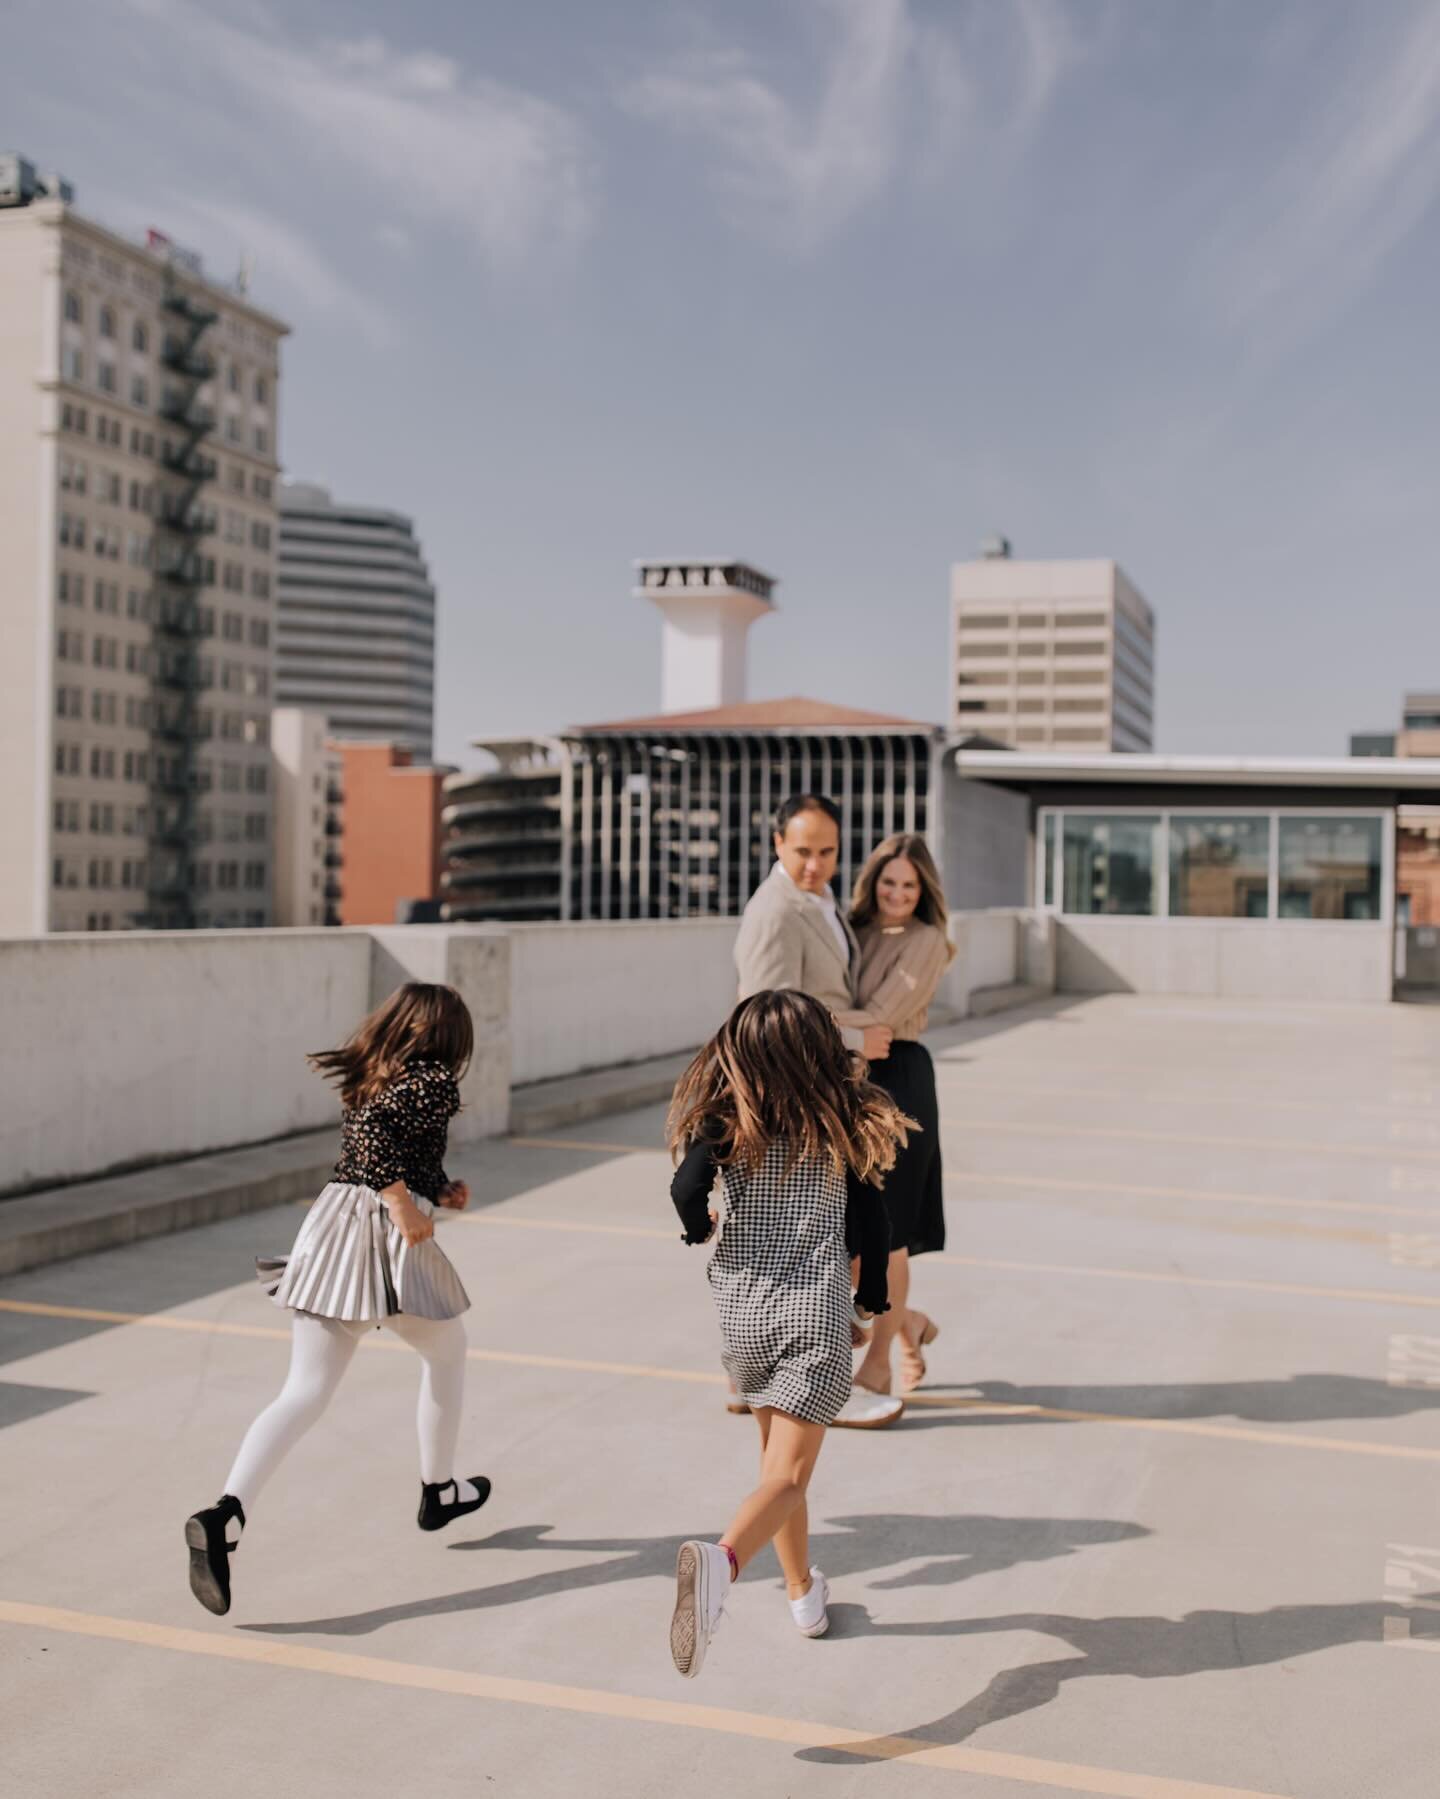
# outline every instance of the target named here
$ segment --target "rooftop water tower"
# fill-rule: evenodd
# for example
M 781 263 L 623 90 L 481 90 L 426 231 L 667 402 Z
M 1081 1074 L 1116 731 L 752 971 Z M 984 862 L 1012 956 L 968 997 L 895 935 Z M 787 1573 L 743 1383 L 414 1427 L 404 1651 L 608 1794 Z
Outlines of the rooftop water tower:
M 753 621 L 772 612 L 775 580 L 749 564 L 730 560 L 638 560 L 636 595 L 653 601 L 665 617 L 662 651 L 662 712 L 669 713 L 697 711 L 741 703 L 746 699 L 746 638 Z

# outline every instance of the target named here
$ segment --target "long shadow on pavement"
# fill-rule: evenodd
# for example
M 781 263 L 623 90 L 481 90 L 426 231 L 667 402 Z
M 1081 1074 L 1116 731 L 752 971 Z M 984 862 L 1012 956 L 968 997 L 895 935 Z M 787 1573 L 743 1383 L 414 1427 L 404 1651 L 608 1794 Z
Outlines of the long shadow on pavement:
M 1350 1419 L 1393 1418 L 1440 1408 L 1440 1388 L 1398 1387 L 1374 1379 L 1343 1374 L 1307 1373 L 1283 1379 L 1160 1385 L 1140 1383 L 1084 1386 L 1018 1386 L 1002 1381 L 981 1381 L 963 1389 L 970 1403 L 1040 1407 L 1058 1411 L 1081 1411 L 1137 1418 L 1171 1419 L 1232 1418 L 1253 1422 L 1292 1423 Z M 954 1412 L 925 1412 L 925 1396 L 943 1400 L 946 1390 L 940 1386 L 924 1388 L 900 1427 L 906 1431 L 955 1425 L 974 1427 L 1053 1423 L 1045 1417 L 972 1411 L 958 1398 Z
M 897 1758 L 896 1737 L 922 1745 L 958 1745 L 984 1727 L 1048 1706 L 1069 1682 L 1095 1677 L 1169 1678 L 1258 1667 L 1350 1644 L 1382 1644 L 1386 1619 L 1409 1617 L 1405 1606 L 1383 1602 L 1289 1605 L 1254 1613 L 1202 1609 L 1177 1618 L 1141 1615 L 1093 1619 L 1066 1615 L 1030 1613 L 919 1623 L 875 1624 L 861 1605 L 832 1605 L 832 1631 L 846 1636 L 959 1638 L 1021 1632 L 1051 1636 L 1075 1652 L 1062 1658 L 1002 1670 L 980 1692 L 944 1716 L 865 1742 L 802 1750 L 796 1759 L 828 1763 Z
M 1086 1548 L 1134 1540 L 1151 1534 L 1141 1524 L 1111 1520 L 879 1514 L 832 1519 L 830 1528 L 811 1533 L 812 1553 L 830 1576 L 845 1577 L 893 1567 L 899 1571 L 871 1584 L 878 1590 L 947 1585 L 1019 1565 L 1070 1556 Z M 681 1537 L 568 1539 L 551 1537 L 552 1525 L 517 1526 L 484 1538 L 451 1545 L 457 1551 L 541 1551 L 547 1554 L 603 1555 L 607 1558 L 456 1593 L 329 1618 L 244 1625 L 240 1628 L 266 1634 L 365 1635 L 391 1624 L 436 1616 L 493 1609 L 623 1581 L 672 1578 Z M 928 1557 L 919 1569 L 899 1566 Z

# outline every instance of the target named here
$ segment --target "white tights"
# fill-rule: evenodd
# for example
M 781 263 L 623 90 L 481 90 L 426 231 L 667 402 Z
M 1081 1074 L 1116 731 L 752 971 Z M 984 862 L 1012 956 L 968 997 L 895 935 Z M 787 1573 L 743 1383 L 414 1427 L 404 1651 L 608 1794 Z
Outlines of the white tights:
M 246 1514 L 285 1456 L 326 1410 L 362 1336 L 374 1325 L 358 1321 L 340 1321 L 297 1311 L 293 1314 L 292 1355 L 288 1375 L 280 1394 L 250 1425 L 223 1490 L 239 1500 Z M 421 1476 L 425 1483 L 449 1482 L 453 1476 L 464 1389 L 466 1338 L 459 1318 L 437 1321 L 397 1313 L 382 1322 L 418 1352 L 423 1361 L 417 1415 Z

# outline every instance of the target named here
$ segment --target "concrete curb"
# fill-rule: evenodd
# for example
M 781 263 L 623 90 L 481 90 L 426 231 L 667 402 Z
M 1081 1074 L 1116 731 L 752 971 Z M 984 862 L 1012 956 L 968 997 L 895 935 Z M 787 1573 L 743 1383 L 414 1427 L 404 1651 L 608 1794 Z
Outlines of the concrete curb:
M 38 1192 L 0 1203 L 0 1277 L 284 1204 L 313 1194 L 330 1178 L 336 1151 L 336 1133 L 330 1130 Z
M 694 1056 L 691 1049 L 669 1056 L 549 1081 L 528 1084 L 511 1090 L 510 1134 L 518 1136 L 538 1135 L 610 1113 L 627 1111 L 669 1101 L 677 1080 Z

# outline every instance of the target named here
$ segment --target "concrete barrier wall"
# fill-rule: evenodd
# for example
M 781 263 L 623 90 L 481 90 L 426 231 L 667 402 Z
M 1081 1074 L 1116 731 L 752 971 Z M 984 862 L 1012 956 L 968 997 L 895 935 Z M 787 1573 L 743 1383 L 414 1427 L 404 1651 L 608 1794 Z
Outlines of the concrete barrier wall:
M 1058 920 L 1057 989 L 1070 993 L 1127 992 L 1324 1001 L 1389 1001 L 1393 986 L 1393 934 L 1387 925 L 1356 922 L 1213 920 L 1066 916 Z
M 712 1034 L 736 1003 L 736 973 L 732 954 L 739 921 L 733 919 L 660 921 L 622 921 L 509 926 L 511 965 L 511 1079 L 521 1084 L 658 1056 L 696 1046 Z
M 475 1018 L 477 1047 L 454 1136 L 460 1141 L 505 1131 L 513 1086 L 666 1055 L 702 1042 L 734 1005 L 734 919 L 546 925 L 148 933 L 0 940 L 0 1014 L 6 1025 L 0 1081 L 0 1194 L 324 1128 L 336 1118 L 334 1093 L 304 1067 L 305 1052 L 342 1041 L 371 1006 L 405 979 L 447 981 L 463 992 Z M 1024 983 L 1044 991 L 1206 994 L 1228 997 L 1382 1001 L 1391 997 L 1393 941 L 1387 926 L 1352 923 L 1055 918 L 1030 910 L 955 912 L 949 927 L 958 952 L 938 999 L 963 1017 L 976 990 Z
M 94 1174 L 140 1162 L 170 1159 L 321 1127 L 337 1116 L 333 1094 L 304 1066 L 305 1053 L 342 1041 L 371 1004 L 371 945 L 365 932 L 314 930 L 75 936 L 0 941 L 0 1017 L 4 1018 L 3 1102 L 0 1106 L 0 1192 Z
M 1019 944 L 1017 913 L 1009 910 L 961 910 L 950 914 L 949 934 L 956 951 L 936 999 L 962 1018 L 970 1011 L 970 997 L 977 988 L 1011 985 L 1021 978 L 1017 972 Z

